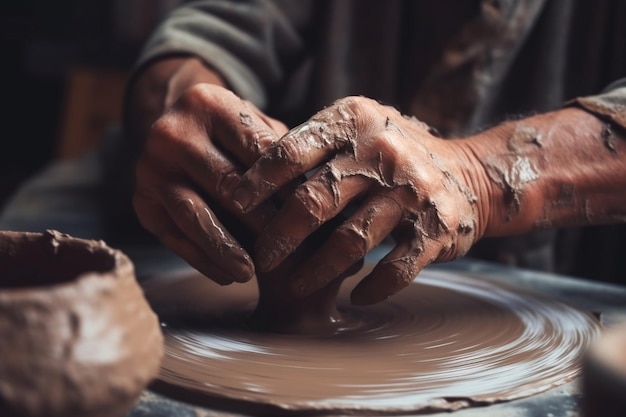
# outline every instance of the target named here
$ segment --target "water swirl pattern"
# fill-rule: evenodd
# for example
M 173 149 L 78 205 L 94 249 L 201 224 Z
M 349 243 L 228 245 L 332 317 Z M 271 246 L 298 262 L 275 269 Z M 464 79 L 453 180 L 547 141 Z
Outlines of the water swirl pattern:
M 581 358 L 589 342 L 599 334 L 600 325 L 594 316 L 553 299 L 477 277 L 441 271 L 424 271 L 414 283 L 387 301 L 371 307 L 353 307 L 344 302 L 340 308 L 349 319 L 349 325 L 332 335 L 286 335 L 254 332 L 247 329 L 241 311 L 250 311 L 254 303 L 255 292 L 229 289 L 227 294 L 207 290 L 197 303 L 190 300 L 185 320 L 164 319 L 165 355 L 159 380 L 165 386 L 181 388 L 206 399 L 208 404 L 216 398 L 229 398 L 245 403 L 270 405 L 284 411 L 318 410 L 357 414 L 390 414 L 458 409 L 472 405 L 516 399 L 538 393 L 572 380 L 579 374 Z M 203 311 L 202 305 L 216 305 L 213 312 Z M 232 306 L 228 312 L 219 306 Z

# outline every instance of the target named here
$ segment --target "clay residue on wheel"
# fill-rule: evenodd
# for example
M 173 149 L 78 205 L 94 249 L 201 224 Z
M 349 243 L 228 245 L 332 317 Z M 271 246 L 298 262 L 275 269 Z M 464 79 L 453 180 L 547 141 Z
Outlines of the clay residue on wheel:
M 245 320 L 253 310 L 256 293 L 250 283 L 220 293 L 212 290 L 217 287 L 196 274 L 184 278 L 196 294 L 179 294 L 186 304 L 195 306 L 192 320 L 181 320 L 179 314 L 165 318 L 165 358 L 157 389 L 175 396 L 184 393 L 186 400 L 211 407 L 225 407 L 236 412 L 270 407 L 269 414 L 315 412 L 377 415 L 450 410 L 529 396 L 570 381 L 579 374 L 580 360 L 588 342 L 598 334 L 599 324 L 593 316 L 550 299 L 482 279 L 442 272 L 424 271 L 419 280 L 388 300 L 369 307 L 351 307 L 347 298 L 350 287 L 370 269 L 371 265 L 346 284 L 340 293 L 338 307 L 345 320 L 333 333 L 286 334 L 251 330 Z M 211 305 L 212 298 L 219 298 L 219 304 L 239 304 L 240 310 L 215 317 L 215 310 L 201 307 Z M 158 288 L 147 291 L 148 298 L 159 293 Z M 171 306 L 175 299 L 162 304 Z M 174 294 L 171 286 L 165 292 Z

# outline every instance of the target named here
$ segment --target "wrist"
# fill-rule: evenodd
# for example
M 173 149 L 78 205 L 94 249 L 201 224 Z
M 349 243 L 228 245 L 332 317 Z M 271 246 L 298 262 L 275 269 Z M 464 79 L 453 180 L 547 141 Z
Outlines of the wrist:
M 478 204 L 481 208 L 484 221 L 484 236 L 501 236 L 525 233 L 540 228 L 582 225 L 606 221 L 605 212 L 619 210 L 620 202 L 615 202 L 615 193 L 610 191 L 623 186 L 626 181 L 620 176 L 625 166 L 620 160 L 616 146 L 624 146 L 620 141 L 614 140 L 607 146 L 605 136 L 606 123 L 586 111 L 575 108 L 565 108 L 524 119 L 506 122 L 473 137 L 461 140 L 482 169 L 478 174 L 473 174 L 479 186 L 474 188 L 482 191 Z
M 460 176 L 463 180 L 467 190 L 468 198 L 475 201 L 474 205 L 475 209 L 476 232 L 474 239 L 474 244 L 488 233 L 492 219 L 496 215 L 492 212 L 498 208 L 499 191 L 494 187 L 494 183 L 490 181 L 486 170 L 482 162 L 486 156 L 485 151 L 486 148 L 482 142 L 486 142 L 483 137 L 476 136 L 470 138 L 449 140 L 448 142 L 454 147 L 459 163 Z
M 544 197 L 540 184 L 540 171 L 538 158 L 542 147 L 540 131 L 532 124 L 522 121 L 506 122 L 479 134 L 459 141 L 471 161 L 472 172 L 469 176 L 473 188 L 477 194 L 477 207 L 482 233 L 477 237 L 501 236 L 524 233 L 533 229 L 537 218 L 541 217 Z
M 153 62 L 143 69 L 134 79 L 128 87 L 127 93 L 125 115 L 125 128 L 130 136 L 140 143 L 144 140 L 150 127 L 176 100 L 187 88 L 199 83 L 209 83 L 224 86 L 225 84 L 221 77 L 196 57 L 168 57 Z
M 163 104 L 164 110 L 168 109 L 181 95 L 184 91 L 197 84 L 211 84 L 226 88 L 226 84 L 219 74 L 209 67 L 200 59 L 192 57 L 182 59 L 182 62 L 173 62 L 173 69 L 169 64 L 163 71 L 170 71 L 166 79 L 166 84 L 164 89 Z

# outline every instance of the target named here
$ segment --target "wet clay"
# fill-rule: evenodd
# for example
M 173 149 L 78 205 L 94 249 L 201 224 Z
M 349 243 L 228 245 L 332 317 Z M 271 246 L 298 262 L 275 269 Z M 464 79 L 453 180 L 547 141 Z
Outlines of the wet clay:
M 225 287 L 220 287 L 190 270 L 181 274 L 150 279 L 143 284 L 147 297 L 161 318 L 165 339 L 165 358 L 154 390 L 192 403 L 244 413 L 266 414 L 323 412 L 358 414 L 401 414 L 454 409 L 529 396 L 570 381 L 579 374 L 581 357 L 588 343 L 596 337 L 600 327 L 596 318 L 557 301 L 481 278 L 445 272 L 426 270 L 406 289 L 383 302 L 367 307 L 351 306 L 348 300 L 349 289 L 373 267 L 367 264 L 361 273 L 349 279 L 341 289 L 337 308 L 344 319 L 333 331 L 309 334 L 288 334 L 254 330 L 248 325 L 258 294 L 254 283 Z
M 152 311 L 135 279 L 133 264 L 124 254 L 107 246 L 104 242 L 79 239 L 53 231 L 42 233 L 0 232 L 0 352 L 0 416 L 91 417 L 119 417 L 129 409 L 158 371 L 162 353 L 162 335 L 156 315 Z

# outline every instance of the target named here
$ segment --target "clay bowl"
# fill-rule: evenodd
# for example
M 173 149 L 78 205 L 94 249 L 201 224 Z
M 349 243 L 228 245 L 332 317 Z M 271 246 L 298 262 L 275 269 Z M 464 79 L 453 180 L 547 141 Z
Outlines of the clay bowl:
M 157 318 L 149 306 L 135 278 L 133 264 L 123 253 L 107 246 L 104 242 L 79 239 L 53 231 L 42 233 L 0 232 L 0 416 L 120 417 L 132 406 L 147 385 L 157 375 L 162 357 L 162 336 Z

